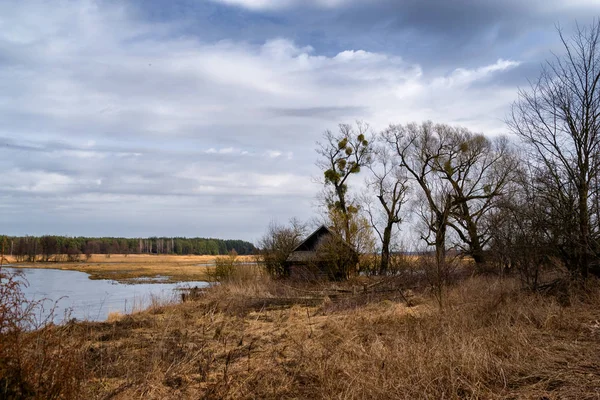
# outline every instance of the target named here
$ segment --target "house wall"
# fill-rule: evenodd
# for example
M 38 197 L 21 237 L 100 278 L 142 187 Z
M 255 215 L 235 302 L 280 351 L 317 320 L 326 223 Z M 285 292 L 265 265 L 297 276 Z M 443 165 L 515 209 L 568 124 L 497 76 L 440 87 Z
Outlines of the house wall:
M 314 281 L 317 280 L 327 280 L 328 278 L 327 273 L 313 265 L 302 264 L 298 263 L 294 263 L 290 265 L 290 278 L 296 280 Z

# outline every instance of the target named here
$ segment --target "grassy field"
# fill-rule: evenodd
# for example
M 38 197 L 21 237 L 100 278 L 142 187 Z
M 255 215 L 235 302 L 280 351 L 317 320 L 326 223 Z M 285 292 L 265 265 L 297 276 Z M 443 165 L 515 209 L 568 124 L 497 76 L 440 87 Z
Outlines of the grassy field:
M 254 267 L 248 267 L 225 282 L 198 294 L 195 299 L 179 304 L 157 305 L 143 312 L 125 316 L 116 314 L 104 323 L 74 323 L 37 332 L 20 348 L 22 376 L 42 399 L 54 390 L 65 398 L 110 399 L 146 398 L 223 399 L 418 399 L 579 399 L 600 398 L 600 290 L 596 280 L 585 288 L 566 288 L 538 294 L 523 290 L 516 278 L 470 277 L 447 288 L 445 306 L 440 309 L 425 284 L 400 278 L 362 278 L 343 283 L 303 284 L 270 280 Z
M 73 262 L 51 262 L 15 263 L 14 258 L 6 257 L 6 262 L 11 263 L 20 268 L 45 268 L 80 271 L 90 274 L 90 279 L 109 279 L 127 283 L 142 281 L 160 276 L 166 278 L 165 282 L 174 282 L 203 281 L 210 280 L 210 265 L 214 263 L 216 256 L 203 255 L 199 256 L 192 256 L 132 254 L 128 255 L 114 254 L 108 258 L 102 254 L 94 254 L 87 261 Z M 245 262 L 251 262 L 255 260 L 252 256 L 238 256 L 236 261 Z

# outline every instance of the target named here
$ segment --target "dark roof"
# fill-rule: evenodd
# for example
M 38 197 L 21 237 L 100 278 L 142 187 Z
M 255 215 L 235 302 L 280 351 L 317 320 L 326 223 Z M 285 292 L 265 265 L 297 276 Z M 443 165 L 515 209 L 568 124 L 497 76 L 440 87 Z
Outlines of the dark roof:
M 299 252 L 316 251 L 318 245 L 323 237 L 329 235 L 333 235 L 333 232 L 329 228 L 324 225 L 322 225 L 310 235 L 292 251 L 295 252 Z
M 339 237 L 325 225 L 322 225 L 311 234 L 293 250 L 287 259 L 287 262 L 298 263 L 307 263 L 316 261 L 318 259 L 317 250 L 325 237 L 332 236 Z M 356 254 L 355 250 L 348 244 L 344 241 L 340 242 L 345 245 L 349 249 L 351 249 Z

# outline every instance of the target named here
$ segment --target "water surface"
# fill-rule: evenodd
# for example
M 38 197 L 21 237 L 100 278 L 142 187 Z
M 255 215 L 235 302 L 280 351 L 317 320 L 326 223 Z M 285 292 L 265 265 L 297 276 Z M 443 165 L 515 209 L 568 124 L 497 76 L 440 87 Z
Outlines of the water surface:
M 22 288 L 27 300 L 44 300 L 44 310 L 38 313 L 38 318 L 45 318 L 49 313 L 50 308 L 56 304 L 53 321 L 59 324 L 67 318 L 75 318 L 79 320 L 101 321 L 106 320 L 111 312 L 128 313 L 144 309 L 151 305 L 152 301 L 167 301 L 177 299 L 180 295 L 176 289 L 192 287 L 208 287 L 208 282 L 153 283 L 125 284 L 110 280 L 90 280 L 88 274 L 82 272 L 51 269 L 32 269 L 2 268 L 7 271 L 20 271 L 28 284 Z

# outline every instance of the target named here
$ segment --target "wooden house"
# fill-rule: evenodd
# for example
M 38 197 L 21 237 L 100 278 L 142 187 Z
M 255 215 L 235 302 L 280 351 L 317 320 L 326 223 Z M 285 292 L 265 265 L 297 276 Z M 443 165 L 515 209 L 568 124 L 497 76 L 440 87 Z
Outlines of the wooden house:
M 308 280 L 323 279 L 334 279 L 338 280 L 347 278 L 350 272 L 355 270 L 358 263 L 358 253 L 349 245 L 336 234 L 327 227 L 322 225 L 310 235 L 292 251 L 286 262 L 290 275 L 294 279 L 304 279 Z

